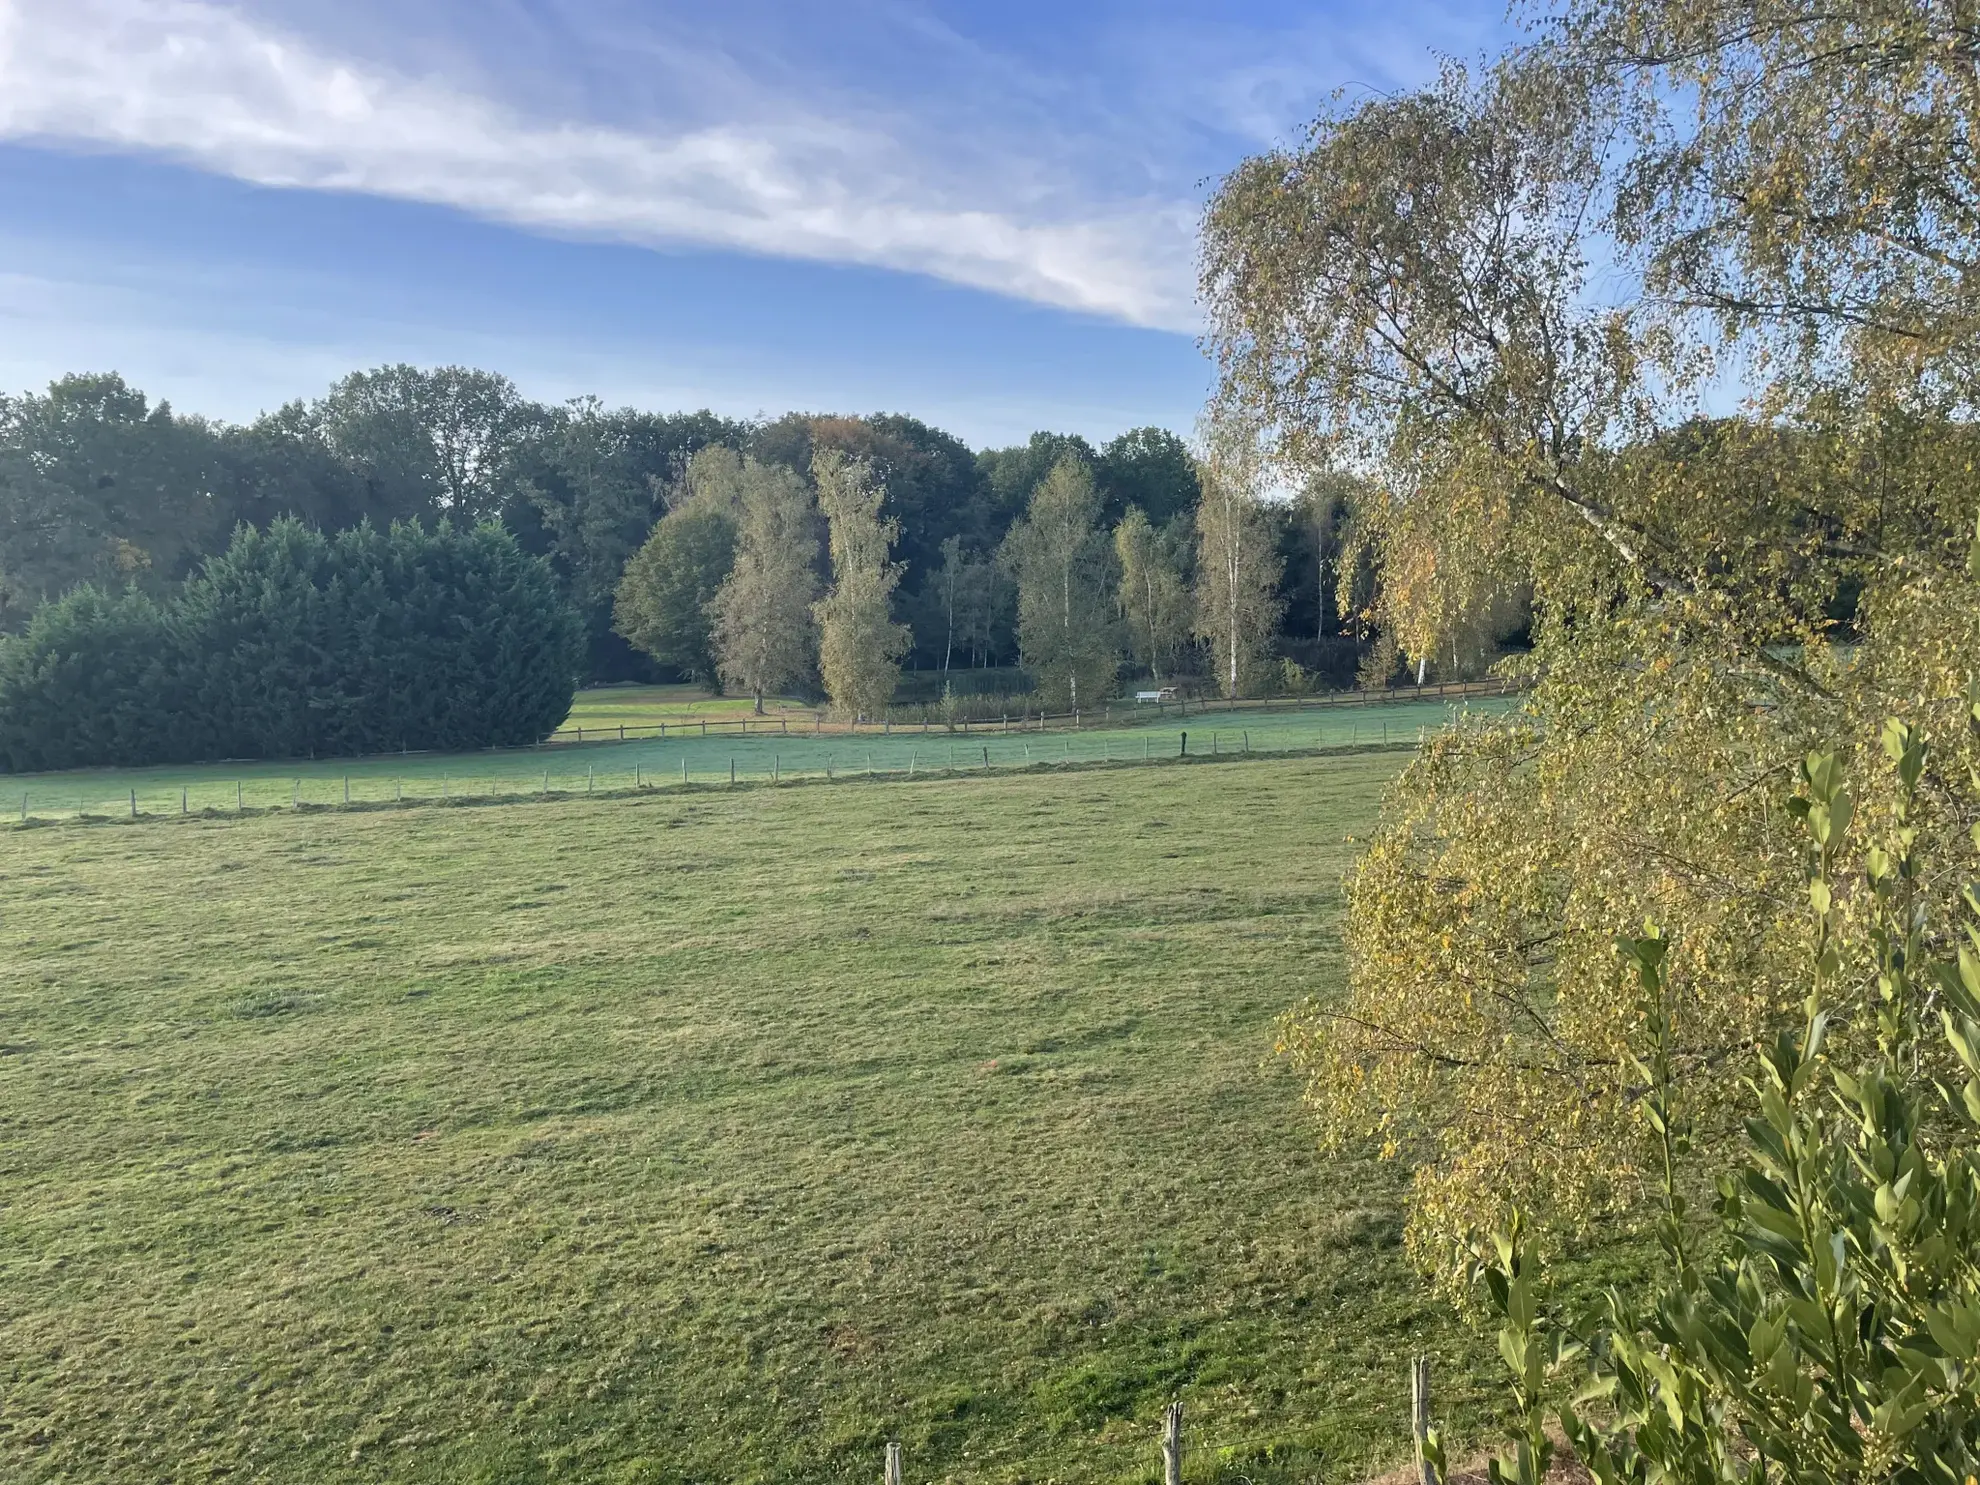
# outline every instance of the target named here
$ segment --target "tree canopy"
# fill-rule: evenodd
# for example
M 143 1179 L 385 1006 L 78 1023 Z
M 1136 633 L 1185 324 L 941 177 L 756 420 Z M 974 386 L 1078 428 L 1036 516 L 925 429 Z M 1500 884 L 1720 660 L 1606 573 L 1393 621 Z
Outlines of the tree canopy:
M 1976 525 L 1962 256 L 1975 248 L 1961 212 L 1929 204 L 1963 188 L 1967 61 L 1937 10 L 1895 2 L 1833 10 L 1591 0 L 1543 23 L 1536 43 L 1404 93 L 1338 102 L 1296 146 L 1250 159 L 1223 182 L 1205 217 L 1204 280 L 1224 408 L 1268 431 L 1270 453 L 1293 484 L 1346 470 L 1363 488 L 1341 529 L 1340 573 L 1370 572 L 1369 589 L 1337 594 L 1414 658 L 1434 659 L 1492 610 L 1531 604 L 1533 651 L 1510 665 L 1532 688 L 1522 709 L 1435 743 L 1403 776 L 1349 889 L 1349 992 L 1293 1011 L 1284 1033 L 1329 1138 L 1377 1137 L 1418 1170 L 1412 1243 L 1448 1275 L 1513 1201 L 1572 1223 L 1640 1198 L 1650 1158 L 1634 1115 L 1641 1008 L 1618 974 L 1613 942 L 1649 918 L 1670 927 L 1675 1066 L 1706 1142 L 1732 1140 L 1730 1062 L 1793 1018 L 1801 998 L 1780 948 L 1804 931 L 1795 902 L 1804 846 L 1790 808 L 1802 758 L 1829 747 L 1860 776 L 1889 716 L 1959 742 L 1947 779 L 1973 761 L 1957 713 L 1980 623 L 1964 573 Z M 1970 817 L 1962 807 L 1915 817 L 1923 892 L 1943 909 Z M 1853 917 L 1838 932 L 1858 1009 L 1876 999 L 1871 932 Z M 1738 414 L 1709 413 L 1703 396 L 1720 370 L 1737 368 L 1752 392 Z M 1887 822 L 1892 796 L 1881 783 L 1858 802 L 1865 829 Z

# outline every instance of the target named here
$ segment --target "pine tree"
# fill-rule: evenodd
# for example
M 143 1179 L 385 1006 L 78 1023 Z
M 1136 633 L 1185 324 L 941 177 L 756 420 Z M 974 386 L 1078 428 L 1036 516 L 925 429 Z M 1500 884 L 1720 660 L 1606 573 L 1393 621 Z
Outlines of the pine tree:
M 900 660 L 912 642 L 907 627 L 890 620 L 891 599 L 903 567 L 888 558 L 899 524 L 880 515 L 885 490 L 868 462 L 827 447 L 814 454 L 813 467 L 819 501 L 829 526 L 833 587 L 813 609 L 820 629 L 820 665 L 826 690 L 837 710 L 852 718 L 870 717 L 885 709 L 899 680 Z

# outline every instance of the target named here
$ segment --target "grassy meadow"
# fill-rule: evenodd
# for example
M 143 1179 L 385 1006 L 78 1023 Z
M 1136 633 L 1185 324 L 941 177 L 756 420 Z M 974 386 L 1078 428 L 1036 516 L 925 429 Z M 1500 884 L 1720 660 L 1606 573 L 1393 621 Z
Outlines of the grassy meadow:
M 898 1435 L 916 1480 L 1146 1479 L 1159 1406 L 1177 1392 L 1189 1403 L 1194 1479 L 1341 1479 L 1404 1451 L 1403 1365 L 1418 1346 L 1440 1355 L 1440 1400 L 1461 1435 L 1479 1424 L 1483 1349 L 1426 1299 L 1400 1256 L 1394 1169 L 1319 1158 L 1271 1045 L 1274 1014 L 1338 976 L 1338 880 L 1396 754 L 548 801 L 529 808 L 302 813 L 63 824 L 0 834 L 0 1479 L 488 1481 L 867 1480 Z

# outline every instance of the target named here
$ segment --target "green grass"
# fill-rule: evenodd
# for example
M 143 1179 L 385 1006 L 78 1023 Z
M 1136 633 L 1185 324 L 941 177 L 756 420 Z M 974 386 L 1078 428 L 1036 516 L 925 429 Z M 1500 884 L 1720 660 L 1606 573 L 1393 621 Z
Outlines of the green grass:
M 1338 881 L 1396 754 L 551 801 L 522 808 L 328 812 L 61 825 L 0 835 L 0 1469 L 6 1481 L 478 1481 L 871 1480 L 888 1436 L 904 1439 L 912 1480 L 1145 1480 L 1162 1403 L 1186 1398 L 1194 1480 L 1341 1479 L 1405 1453 L 1406 1358 L 1437 1354 L 1439 1403 L 1460 1440 L 1482 1426 L 1487 1349 L 1431 1303 L 1401 1257 L 1396 1169 L 1317 1155 L 1289 1071 L 1269 1055 L 1276 1012 L 1339 978 Z
M 732 763 L 739 781 L 886 773 L 961 772 L 1027 768 L 1046 763 L 1153 760 L 1177 755 L 1186 730 L 1192 756 L 1240 750 L 1283 751 L 1414 740 L 1422 729 L 1443 727 L 1455 714 L 1455 706 L 1429 700 L 1306 710 L 1193 713 L 1186 719 L 1126 715 L 1114 728 L 1039 733 L 897 730 L 890 735 L 808 735 L 795 719 L 790 734 L 687 735 L 458 754 L 418 754 L 343 760 L 253 762 L 0 776 L 0 822 L 92 815 L 171 814 L 339 805 L 376 804 L 480 798 L 511 799 L 677 785 L 728 783 Z M 1493 699 L 1469 704 L 1493 709 L 1506 703 Z
M 684 684 L 602 686 L 579 691 L 564 729 L 603 729 L 621 724 L 644 727 L 657 724 L 709 720 L 737 720 L 754 716 L 754 701 L 748 696 L 714 695 L 699 686 Z M 765 698 L 765 711 L 768 716 L 808 720 L 818 714 L 818 708 L 793 697 Z

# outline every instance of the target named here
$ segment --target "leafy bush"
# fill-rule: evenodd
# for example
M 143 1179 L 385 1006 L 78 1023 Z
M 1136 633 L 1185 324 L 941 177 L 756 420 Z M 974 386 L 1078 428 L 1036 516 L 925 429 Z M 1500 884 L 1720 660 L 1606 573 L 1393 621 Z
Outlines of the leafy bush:
M 531 743 L 548 734 L 568 713 L 581 656 L 580 627 L 546 567 L 498 528 L 359 527 L 328 537 L 290 520 L 260 530 L 243 527 L 169 605 L 83 588 L 43 610 L 24 635 L 0 648 L 0 762 L 11 770 L 180 761 L 202 758 L 346 755 L 410 748 L 448 750 Z
M 1795 810 L 1808 836 L 1814 926 L 1805 1019 L 1799 1033 L 1783 1032 L 1758 1061 L 1746 1158 L 1716 1181 L 1718 1253 L 1706 1262 L 1687 1218 L 1681 1162 L 1689 1150 L 1671 1071 L 1672 1003 L 1662 934 L 1620 941 L 1639 986 L 1644 1048 L 1633 1064 L 1642 1094 L 1636 1110 L 1663 1152 L 1664 1204 L 1656 1229 L 1668 1269 L 1643 1306 L 1609 1295 L 1607 1320 L 1583 1334 L 1542 1314 L 1536 1266 L 1517 1218 L 1476 1268 L 1497 1314 L 1521 1429 L 1511 1449 L 1491 1466 L 1493 1480 L 1539 1485 L 1552 1451 L 1541 1396 L 1550 1369 L 1578 1368 L 1587 1383 L 1558 1419 L 1570 1447 L 1599 1483 L 1889 1480 L 1959 1485 L 1980 1472 L 1980 1176 L 1971 1154 L 1980 1126 L 1980 889 L 1964 890 L 1967 920 L 1951 954 L 1937 954 L 1919 886 L 1915 823 L 1927 749 L 1915 730 L 1893 721 L 1883 735 L 1899 781 L 1892 827 L 1867 849 L 1863 881 L 1872 918 L 1875 1052 L 1852 1074 L 1829 1062 L 1830 1000 L 1845 966 L 1836 933 L 1841 905 L 1834 861 L 1855 808 L 1834 755 L 1810 755 Z M 1980 689 L 1969 697 L 1970 726 L 1980 736 Z

